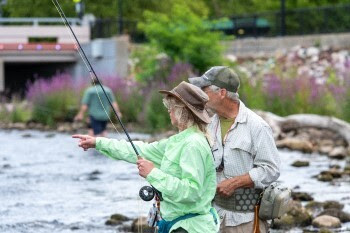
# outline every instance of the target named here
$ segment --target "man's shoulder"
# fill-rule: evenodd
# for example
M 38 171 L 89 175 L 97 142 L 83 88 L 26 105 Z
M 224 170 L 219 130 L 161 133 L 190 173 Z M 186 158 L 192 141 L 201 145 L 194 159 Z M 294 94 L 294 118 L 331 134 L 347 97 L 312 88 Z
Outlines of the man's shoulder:
M 252 110 L 248 108 L 246 108 L 247 116 L 247 123 L 253 127 L 255 128 L 259 128 L 270 127 L 264 119 Z

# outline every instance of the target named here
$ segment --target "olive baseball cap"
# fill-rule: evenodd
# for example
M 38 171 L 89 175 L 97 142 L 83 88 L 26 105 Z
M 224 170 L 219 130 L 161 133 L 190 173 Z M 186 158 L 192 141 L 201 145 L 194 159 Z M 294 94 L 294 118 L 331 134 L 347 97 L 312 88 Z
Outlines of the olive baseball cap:
M 212 85 L 218 86 L 217 87 L 226 89 L 228 91 L 236 93 L 237 92 L 240 85 L 240 80 L 238 76 L 235 71 L 234 72 L 231 68 L 224 66 L 214 66 L 204 73 L 202 76 L 198 77 L 189 78 L 189 82 L 192 84 L 201 88 Z

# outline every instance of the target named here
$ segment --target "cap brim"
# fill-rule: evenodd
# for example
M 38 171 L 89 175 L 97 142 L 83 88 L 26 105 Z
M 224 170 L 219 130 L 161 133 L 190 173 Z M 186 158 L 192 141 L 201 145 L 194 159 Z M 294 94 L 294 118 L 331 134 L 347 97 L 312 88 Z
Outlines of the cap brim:
M 159 93 L 164 94 L 166 94 L 172 96 L 176 98 L 186 105 L 194 115 L 204 122 L 208 124 L 211 122 L 210 116 L 209 115 L 205 108 L 203 110 L 199 110 L 194 107 L 186 102 L 181 96 L 176 93 L 170 91 L 164 90 L 159 90 Z
M 201 77 L 195 77 L 187 79 L 190 81 L 188 82 L 196 86 L 201 88 L 204 87 L 209 86 L 212 84 L 209 81 L 205 80 Z

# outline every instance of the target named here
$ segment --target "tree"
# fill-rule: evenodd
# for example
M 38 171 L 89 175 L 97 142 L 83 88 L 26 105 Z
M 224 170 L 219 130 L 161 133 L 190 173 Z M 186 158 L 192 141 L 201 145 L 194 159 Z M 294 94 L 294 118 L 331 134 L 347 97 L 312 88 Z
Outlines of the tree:
M 176 1 L 174 0 L 170 11 L 166 13 L 159 13 L 148 11 L 145 12 L 145 23 L 140 23 L 139 28 L 143 30 L 150 43 L 160 51 L 164 52 L 168 55 L 175 61 L 183 61 L 191 64 L 200 71 L 204 71 L 209 67 L 213 65 L 217 65 L 221 63 L 221 54 L 222 48 L 220 45 L 220 34 L 218 33 L 208 31 L 203 22 L 206 17 L 207 10 L 205 8 L 199 13 L 195 13 L 193 5 L 189 4 L 184 1 Z

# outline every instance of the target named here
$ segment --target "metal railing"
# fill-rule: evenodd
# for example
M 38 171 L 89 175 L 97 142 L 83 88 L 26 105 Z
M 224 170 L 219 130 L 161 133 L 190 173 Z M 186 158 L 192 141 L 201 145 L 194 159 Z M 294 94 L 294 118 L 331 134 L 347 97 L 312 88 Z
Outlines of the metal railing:
M 61 18 L 46 18 L 42 17 L 44 18 L 0 18 L 0 25 L 4 26 L 7 25 L 31 25 L 35 26 L 44 25 L 62 25 L 64 24 Z M 68 22 L 72 25 L 82 25 L 82 20 L 78 18 L 67 18 Z

